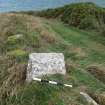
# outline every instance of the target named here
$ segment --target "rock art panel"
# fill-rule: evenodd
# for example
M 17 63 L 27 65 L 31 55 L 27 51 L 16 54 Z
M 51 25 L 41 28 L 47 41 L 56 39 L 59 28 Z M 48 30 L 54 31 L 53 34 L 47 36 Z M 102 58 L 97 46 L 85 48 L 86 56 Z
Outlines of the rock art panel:
M 34 79 L 32 78 L 39 77 L 46 75 L 58 74 L 62 74 L 62 75 L 66 74 L 66 70 L 65 66 L 64 55 L 61 53 L 33 53 L 29 55 L 29 60 L 27 70 L 27 81 L 31 81 Z

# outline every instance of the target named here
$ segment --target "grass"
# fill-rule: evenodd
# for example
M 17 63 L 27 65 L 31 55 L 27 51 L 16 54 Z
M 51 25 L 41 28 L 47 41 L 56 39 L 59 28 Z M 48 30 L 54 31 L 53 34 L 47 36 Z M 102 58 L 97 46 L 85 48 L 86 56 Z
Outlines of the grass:
M 89 90 L 94 91 L 99 91 L 104 89 L 105 88 L 105 84 L 100 81 L 92 75 L 85 70 L 89 64 L 102 64 L 105 66 L 104 64 L 105 60 L 105 53 L 104 55 L 105 49 L 105 39 L 97 33 L 93 32 L 90 32 L 79 30 L 75 28 L 66 26 L 62 23 L 55 20 L 48 20 L 28 15 L 18 14 L 12 14 L 12 18 L 10 14 L 5 14 L 3 19 L 4 23 L 8 26 L 8 22 L 6 22 L 4 18 L 10 19 L 8 21 L 12 22 L 11 28 L 10 30 L 11 32 L 9 33 L 3 30 L 0 39 L 2 43 L 0 45 L 2 46 L 2 50 L 0 53 L 0 86 L 1 84 L 0 90 L 4 90 L 5 89 L 1 87 L 7 86 L 6 87 L 7 90 L 11 90 L 7 93 L 3 94 L 2 93 L 0 98 L 1 105 L 84 105 L 81 99 L 79 92 L 81 91 L 82 87 L 84 87 Z M 25 75 L 27 67 L 28 58 L 28 54 L 34 52 L 60 52 L 64 53 L 65 57 L 65 60 L 68 66 L 67 69 L 67 74 L 64 76 L 59 75 L 55 75 L 47 77 L 43 77 L 43 78 L 51 80 L 59 81 L 64 83 L 73 84 L 73 88 L 68 88 L 38 83 L 33 81 L 32 83 L 28 84 L 25 81 L 22 85 L 21 80 L 23 81 L 26 75 Z M 15 35 L 19 33 L 23 35 L 19 39 L 15 38 Z M 5 84 L 8 79 L 8 83 L 15 83 L 9 88 L 10 84 L 9 85 Z M 0 31 L 3 26 L 5 30 L 8 27 L 4 27 L 4 25 L 0 25 Z M 13 16 L 15 16 L 16 20 L 12 21 Z M 9 58 L 4 58 L 4 56 L 9 56 Z M 16 94 L 10 94 L 11 92 L 14 93 L 15 90 Z M 15 44 L 17 47 L 12 48 Z M 5 43 L 2 41 L 6 41 L 6 43 Z M 26 65 L 24 66 L 20 67 L 22 66 L 20 65 Z M 20 43 L 22 40 L 22 44 Z M 21 73 L 21 77 L 20 79 L 20 75 Z M 8 50 L 6 49 L 11 48 Z M 9 44 L 7 44 L 8 41 Z
M 86 53 L 86 57 L 85 57 L 81 59 L 80 58 L 78 63 L 85 62 L 85 59 L 88 64 L 88 62 L 91 63 L 93 62 L 96 63 L 94 62 L 99 63 L 104 63 L 105 61 L 104 56 L 105 58 L 105 54 L 102 52 L 105 52 L 104 48 L 105 50 L 105 47 L 103 41 L 104 40 L 105 42 L 105 39 L 103 37 L 92 32 L 80 31 L 77 29 L 67 27 L 69 26 L 65 26 L 61 23 L 57 23 L 57 21 L 55 25 L 55 23 L 51 23 L 50 21 L 50 23 L 52 27 L 55 31 L 58 34 L 56 35 L 60 35 L 65 41 L 71 45 L 71 47 L 72 47 L 76 48 L 74 47 L 80 48 Z M 94 39 L 93 38 L 94 34 L 96 35 Z M 78 61 L 77 59 L 76 62 Z M 101 41 L 102 39 L 102 43 Z M 99 44 L 99 48 L 98 46 Z M 79 52 L 78 50 L 77 52 Z

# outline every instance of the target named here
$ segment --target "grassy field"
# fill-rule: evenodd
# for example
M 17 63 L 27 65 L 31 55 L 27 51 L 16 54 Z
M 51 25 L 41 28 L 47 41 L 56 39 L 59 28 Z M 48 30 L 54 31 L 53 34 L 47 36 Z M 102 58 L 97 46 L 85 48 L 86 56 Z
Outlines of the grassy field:
M 82 100 L 80 95 L 80 91 L 85 90 L 85 89 L 89 91 L 102 93 L 105 89 L 105 84 L 101 81 L 96 78 L 91 74 L 87 72 L 86 68 L 90 66 L 91 65 L 100 65 L 100 63 L 103 67 L 105 66 L 104 61 L 105 63 L 105 38 L 98 33 L 94 32 L 91 32 L 83 31 L 73 27 L 69 27 L 60 22 L 56 20 L 48 20 L 41 18 L 28 15 L 20 14 L 14 14 L 10 13 L 12 14 L 1 14 L 0 17 L 1 21 L 0 28 L 1 35 L 0 33 L 0 42 L 1 40 L 0 47 L 1 47 L 0 52 L 0 86 L 1 84 L 0 91 L 0 105 L 86 105 Z M 55 75 L 47 77 L 46 76 L 42 78 L 46 78 L 49 80 L 53 80 L 60 81 L 64 83 L 73 84 L 73 88 L 68 88 L 55 86 L 47 84 L 43 84 L 39 83 L 33 81 L 32 83 L 28 84 L 25 81 L 26 71 L 28 59 L 28 54 L 35 52 L 60 52 L 64 53 L 65 57 L 67 72 L 66 76 L 56 75 Z M 21 37 L 17 38 L 17 34 L 20 34 Z

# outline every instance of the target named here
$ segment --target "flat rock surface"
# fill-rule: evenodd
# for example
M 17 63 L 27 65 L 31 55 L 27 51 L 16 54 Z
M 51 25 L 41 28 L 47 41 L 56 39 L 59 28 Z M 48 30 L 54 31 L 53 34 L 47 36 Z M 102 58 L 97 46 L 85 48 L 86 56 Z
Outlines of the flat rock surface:
M 63 76 L 66 72 L 65 66 L 64 55 L 61 53 L 33 53 L 29 55 L 29 60 L 27 70 L 27 80 L 30 81 L 35 77 L 40 77 L 44 75 L 59 74 L 63 74 Z

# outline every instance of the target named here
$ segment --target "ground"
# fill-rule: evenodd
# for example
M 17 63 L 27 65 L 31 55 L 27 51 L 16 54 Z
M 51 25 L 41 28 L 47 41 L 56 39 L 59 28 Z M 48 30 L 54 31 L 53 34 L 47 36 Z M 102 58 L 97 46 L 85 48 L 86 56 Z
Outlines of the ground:
M 0 17 L 0 23 L 1 21 L 0 30 L 1 32 L 0 37 L 1 45 L 0 43 L 1 48 L 0 53 L 0 61 L 3 61 L 0 65 L 0 84 L 1 86 L 0 91 L 2 95 L 1 96 L 1 105 L 86 105 L 82 100 L 80 95 L 80 91 L 85 90 L 87 90 L 93 92 L 98 91 L 96 92 L 102 93 L 105 88 L 105 84 L 101 81 L 96 78 L 86 70 L 87 67 L 93 64 L 99 64 L 103 65 L 103 68 L 105 66 L 104 61 L 105 63 L 105 38 L 102 36 L 97 32 L 92 32 L 80 30 L 76 28 L 68 26 L 57 20 L 51 19 L 48 20 L 43 18 L 38 17 L 29 15 L 11 13 L 9 14 L 1 14 Z M 51 80 L 60 81 L 64 83 L 73 84 L 73 88 L 69 88 L 56 86 L 47 84 L 44 84 L 38 83 L 34 81 L 28 85 L 24 80 L 21 84 L 22 79 L 23 81 L 23 76 L 20 81 L 20 77 L 21 71 L 25 76 L 25 73 L 23 73 L 23 69 L 27 70 L 26 69 L 28 61 L 28 54 L 35 52 L 60 52 L 64 53 L 67 71 L 67 74 L 64 76 L 58 75 L 48 76 L 42 77 Z M 18 34 L 22 34 L 22 37 L 21 37 L 17 39 L 16 36 Z M 9 61 L 12 65 L 7 66 Z M 6 65 L 4 68 L 4 64 Z M 13 58 L 10 57 L 12 56 Z M 15 82 L 13 81 L 16 80 Z M 6 87 L 5 89 L 3 88 Z

